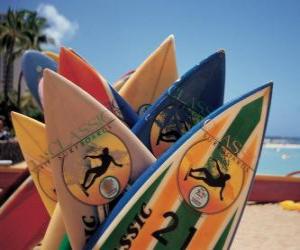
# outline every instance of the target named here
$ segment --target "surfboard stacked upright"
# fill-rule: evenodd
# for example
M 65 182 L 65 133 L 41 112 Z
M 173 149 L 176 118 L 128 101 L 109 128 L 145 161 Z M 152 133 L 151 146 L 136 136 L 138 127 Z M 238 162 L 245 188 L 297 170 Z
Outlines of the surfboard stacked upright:
M 59 55 L 28 52 L 23 61 L 24 74 L 31 91 L 44 111 L 45 125 L 21 114 L 13 113 L 12 117 L 18 139 L 35 184 L 51 218 L 46 234 L 41 243 L 42 249 L 133 249 L 229 249 L 242 215 L 258 162 L 267 122 L 272 92 L 271 82 L 223 105 L 225 82 L 225 52 L 220 50 L 205 59 L 178 78 L 176 62 L 174 37 L 170 36 L 135 70 L 124 76 L 113 86 L 83 58 L 70 49 L 62 47 Z M 40 68 L 44 69 L 42 75 L 35 70 L 40 61 L 44 63 Z

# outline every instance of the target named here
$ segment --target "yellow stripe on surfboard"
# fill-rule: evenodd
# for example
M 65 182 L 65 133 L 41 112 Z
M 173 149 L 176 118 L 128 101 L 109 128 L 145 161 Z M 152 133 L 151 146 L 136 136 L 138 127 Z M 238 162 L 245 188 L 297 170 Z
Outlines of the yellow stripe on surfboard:
M 141 106 L 148 104 L 152 104 L 161 94 L 164 91 L 174 82 L 177 80 L 178 76 L 176 61 L 175 48 L 174 36 L 171 35 L 139 66 L 133 74 L 127 81 L 125 85 L 121 88 L 119 92 L 122 97 L 130 104 L 133 109 L 137 112 Z
M 151 249 L 153 246 L 153 240 L 151 234 L 155 229 L 163 227 L 165 219 L 162 215 L 164 212 L 171 208 L 177 208 L 179 201 L 182 202 L 177 185 L 177 168 L 172 166 L 173 165 L 179 165 L 181 158 L 184 154 L 187 149 L 187 145 L 193 144 L 193 142 L 189 142 L 179 148 L 180 152 L 179 154 L 176 150 L 176 157 L 169 156 L 168 163 L 164 163 L 164 165 L 170 165 L 170 171 L 166 176 L 164 182 L 161 183 L 157 190 L 153 195 L 147 206 L 153 208 L 151 216 L 151 220 L 155 221 L 155 223 L 145 223 L 143 226 L 143 230 L 140 231 L 138 237 L 136 237 L 134 241 L 132 241 L 131 249 Z M 217 134 L 221 133 L 224 129 L 224 126 L 229 125 L 232 119 L 229 114 L 226 116 L 222 117 L 218 123 L 210 124 L 211 126 L 209 131 L 212 133 Z M 94 248 L 95 249 L 101 248 L 102 243 L 109 239 L 110 234 L 113 227 L 109 227 L 104 233 Z M 144 193 L 140 192 L 130 200 L 128 204 L 133 203 Z M 114 225 L 119 224 L 120 217 L 118 215 L 112 223 Z M 159 175 L 166 170 L 161 168 L 155 175 Z M 151 185 L 148 181 L 145 184 L 145 190 Z M 199 137 L 195 138 L 195 137 L 191 140 L 196 141 Z M 172 193 L 168 191 L 173 190 Z M 126 210 L 126 207 L 123 208 Z
M 138 238 L 132 242 L 131 249 L 141 249 L 145 246 L 145 242 L 149 242 L 148 248 L 154 247 L 156 239 L 152 238 L 151 232 L 153 232 L 158 228 L 164 228 L 166 219 L 161 216 L 166 210 L 166 207 L 176 211 L 178 206 L 182 200 L 176 187 L 177 185 L 177 169 L 173 167 L 165 178 L 164 182 L 159 186 L 157 190 L 157 194 L 154 193 L 153 198 L 148 204 L 149 206 L 154 208 L 151 216 L 155 223 L 145 223 L 143 229 L 140 233 Z M 224 117 L 216 124 L 210 128 L 210 133 L 217 134 L 223 131 L 226 124 L 229 125 L 230 121 L 230 115 Z M 175 164 L 181 160 L 181 155 L 174 159 Z M 208 155 L 209 151 L 213 150 L 213 148 L 207 148 L 203 155 L 206 154 Z M 173 188 L 174 192 L 168 192 L 168 190 L 172 190 Z
M 215 214 L 208 216 L 205 215 L 200 218 L 195 227 L 197 228 L 201 227 L 207 230 L 203 230 L 201 234 L 197 234 L 192 240 L 189 245 L 188 249 L 195 249 L 201 241 L 201 249 L 212 249 L 215 245 L 216 241 L 217 241 L 219 236 L 225 229 L 231 217 L 234 215 L 235 211 L 238 207 L 239 201 L 235 205 L 226 210 L 221 213 Z M 246 146 L 245 151 L 245 155 L 255 149 L 259 143 L 258 136 L 255 136 L 254 140 L 254 144 L 249 145 L 249 147 Z M 245 183 L 246 190 L 249 185 L 249 180 L 251 180 L 250 176 L 246 174 Z M 256 158 L 249 159 L 250 161 L 246 161 L 246 158 L 242 158 L 240 159 L 248 163 L 253 164 L 251 161 Z M 214 227 L 211 225 L 223 225 L 220 227 Z
M 215 247 L 225 249 L 229 246 L 242 212 L 254 173 L 265 127 L 270 100 L 271 85 L 270 84 L 235 103 L 207 123 L 171 155 L 143 185 L 133 196 L 119 213 L 99 239 L 95 247 L 97 249 L 113 248 L 119 246 L 126 247 L 130 246 L 131 249 L 163 249 L 166 245 L 172 249 L 183 247 L 190 249 L 211 249 Z M 152 215 L 147 217 L 142 227 L 136 227 L 139 232 L 133 233 L 131 223 L 125 219 L 132 217 L 138 211 L 141 200 L 146 204 L 143 209 Z M 213 188 L 218 186 L 206 179 L 202 178 L 204 174 L 208 179 L 208 174 L 203 170 L 208 170 L 212 176 L 219 174 L 221 177 L 219 163 L 226 173 L 227 183 L 225 189 Z M 161 183 L 151 194 L 148 188 L 154 184 L 158 176 L 164 178 L 167 183 Z M 211 129 L 218 125 L 222 125 L 218 132 Z M 253 115 L 253 119 L 248 121 L 247 116 Z M 166 194 L 172 193 L 170 201 Z M 167 199 L 167 205 L 163 206 L 158 200 L 164 204 Z M 163 222 L 158 216 L 165 217 Z M 232 116 L 222 121 L 221 118 Z M 174 198 L 174 192 L 179 196 Z M 197 179 L 195 173 L 199 173 Z M 163 175 L 168 170 L 167 175 Z
M 197 249 L 199 246 L 199 242 L 201 242 L 201 249 L 213 249 L 219 238 L 222 232 L 224 231 L 230 220 L 236 212 L 235 220 L 234 221 L 238 220 L 240 213 L 242 212 L 243 206 L 242 206 L 244 198 L 247 194 L 254 172 L 249 168 L 245 175 L 244 184 L 243 190 L 238 199 L 234 204 L 222 212 L 208 216 L 205 215 L 200 218 L 196 225 L 196 229 L 201 226 L 204 229 L 201 234 L 196 234 L 193 238 L 189 245 L 187 249 Z M 240 160 L 247 164 L 249 166 L 255 166 L 257 159 L 261 142 L 263 132 L 264 128 L 264 123 L 262 120 L 257 126 L 253 132 L 255 136 L 251 137 L 249 141 L 247 141 L 243 148 L 242 152 L 240 152 L 238 156 Z M 264 117 L 267 111 L 267 107 L 265 105 L 261 116 Z M 227 249 L 231 241 L 227 240 L 224 245 L 224 249 Z M 231 235 L 235 232 L 231 230 L 227 238 L 228 239 L 231 239 Z M 264 98 L 267 99 L 269 94 L 267 90 L 264 94 Z M 211 225 L 223 225 L 219 227 L 214 227 Z

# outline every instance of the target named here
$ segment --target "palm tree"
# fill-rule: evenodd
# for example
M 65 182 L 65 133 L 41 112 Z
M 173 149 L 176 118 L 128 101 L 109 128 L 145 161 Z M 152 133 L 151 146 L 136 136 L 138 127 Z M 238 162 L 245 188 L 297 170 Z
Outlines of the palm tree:
M 3 19 L 0 23 L 0 54 L 3 56 L 5 68 L 4 73 L 4 80 L 3 84 L 4 88 L 4 99 L 1 105 L 2 111 L 8 118 L 10 110 L 17 109 L 16 105 L 10 100 L 9 95 L 9 89 L 12 84 L 11 72 L 13 65 L 15 59 L 19 56 L 26 50 L 31 48 L 34 49 L 41 50 L 41 43 L 54 42 L 41 32 L 47 27 L 47 21 L 45 18 L 39 17 L 35 11 L 23 10 L 15 11 L 9 8 Z M 18 92 L 18 100 L 20 100 L 20 94 Z M 19 76 L 19 85 L 21 81 Z M 18 88 L 20 92 L 20 86 Z

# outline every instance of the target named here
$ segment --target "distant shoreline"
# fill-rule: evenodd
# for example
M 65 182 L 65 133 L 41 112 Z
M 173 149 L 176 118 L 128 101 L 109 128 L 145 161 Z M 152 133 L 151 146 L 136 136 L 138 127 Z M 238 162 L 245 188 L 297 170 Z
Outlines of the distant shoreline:
M 263 146 L 265 148 L 275 148 L 273 149 L 280 148 L 287 148 L 296 149 L 300 149 L 300 144 L 283 143 L 274 143 L 266 142 L 268 143 L 264 143 Z
M 300 138 L 298 137 L 280 137 L 266 136 L 264 140 L 264 146 L 268 145 L 267 147 L 273 148 L 278 147 L 294 148 L 298 148 L 298 145 L 300 145 Z

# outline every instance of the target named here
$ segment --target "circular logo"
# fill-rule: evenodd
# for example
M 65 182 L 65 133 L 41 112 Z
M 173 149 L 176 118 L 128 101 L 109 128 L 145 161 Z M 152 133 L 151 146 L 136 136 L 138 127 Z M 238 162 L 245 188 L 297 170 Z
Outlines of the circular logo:
M 99 205 L 106 204 L 109 202 L 122 192 L 127 185 L 131 172 L 131 159 L 127 148 L 120 138 L 109 132 L 105 131 L 100 133 L 96 133 L 87 137 L 79 144 L 77 148 L 68 153 L 68 154 L 62 161 L 62 170 L 65 183 L 68 189 L 74 197 L 84 203 L 92 205 Z
M 209 199 L 209 194 L 206 188 L 202 186 L 197 186 L 193 187 L 189 195 L 189 201 L 192 206 L 198 209 L 204 207 L 207 203 Z
M 54 183 L 52 170 L 51 170 L 49 166 L 44 166 L 46 167 L 40 167 L 37 173 L 37 177 L 40 187 L 47 197 L 53 201 L 57 201 L 56 191 Z
M 244 182 L 244 169 L 240 164 L 241 161 L 227 149 L 227 148 L 208 136 L 204 135 L 200 141 L 189 148 L 182 159 L 178 171 L 178 184 L 180 192 L 184 200 L 194 209 L 202 213 L 211 214 L 218 213 L 230 207 L 236 200 L 239 195 Z
M 157 157 L 158 157 L 170 147 L 174 143 L 195 124 L 199 119 L 198 115 L 185 107 L 182 103 L 175 103 L 165 107 L 155 118 L 151 128 L 150 137 L 150 141 L 152 153 Z
M 114 177 L 111 176 L 103 178 L 103 179 L 100 184 L 100 192 L 104 197 L 108 199 L 112 199 L 114 198 L 119 194 L 120 186 L 118 180 Z
M 33 177 L 38 183 L 41 191 L 51 200 L 55 202 L 57 201 L 56 191 L 54 183 L 53 175 L 52 170 L 46 157 L 43 157 L 39 159 L 34 159 L 30 157 L 29 156 L 28 162 L 28 166 Z

